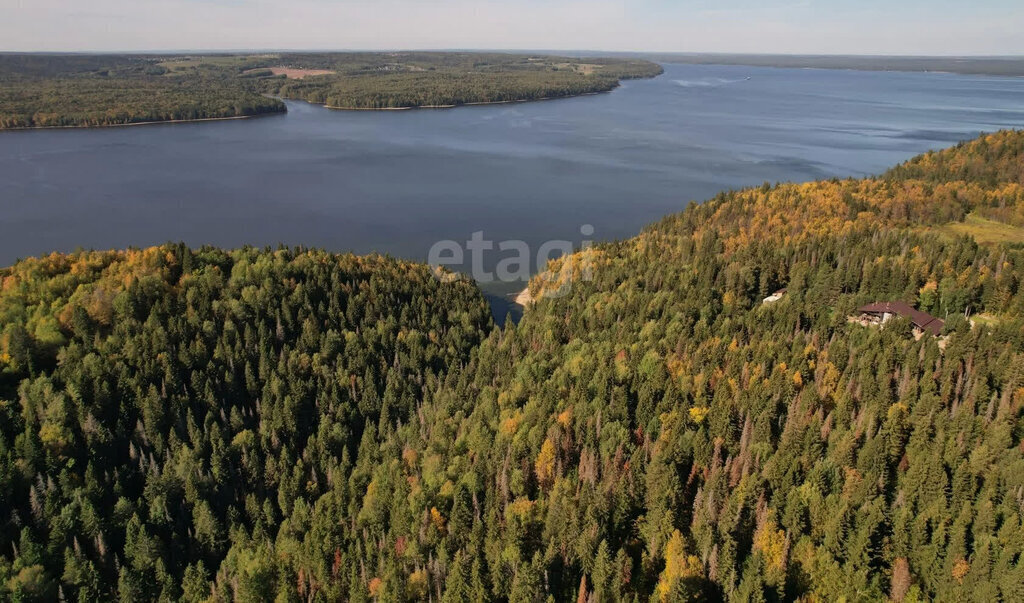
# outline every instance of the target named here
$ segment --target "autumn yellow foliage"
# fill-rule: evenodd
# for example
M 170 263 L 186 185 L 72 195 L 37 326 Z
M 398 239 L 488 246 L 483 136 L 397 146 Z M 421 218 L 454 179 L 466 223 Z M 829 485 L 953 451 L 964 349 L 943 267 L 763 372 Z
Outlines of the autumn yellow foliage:
M 538 481 L 544 488 L 550 487 L 554 479 L 556 449 L 550 437 L 543 442 L 541 449 L 535 462 L 535 470 Z
M 430 516 L 431 522 L 440 533 L 444 534 L 446 531 L 446 521 L 444 517 L 441 513 L 435 506 L 430 509 Z
M 780 571 L 784 569 L 786 561 L 786 533 L 778 528 L 773 518 L 765 521 L 755 533 L 754 538 L 754 548 L 761 553 L 768 569 Z
M 954 565 L 952 571 L 952 577 L 960 584 L 962 584 L 964 579 L 969 572 L 971 568 L 970 564 L 965 559 L 959 559 Z
M 687 546 L 681 533 L 678 529 L 673 531 L 665 550 L 665 567 L 659 578 L 655 591 L 656 598 L 662 602 L 667 602 L 672 600 L 673 591 L 680 580 L 703 577 L 704 573 L 703 565 L 698 557 L 687 552 Z

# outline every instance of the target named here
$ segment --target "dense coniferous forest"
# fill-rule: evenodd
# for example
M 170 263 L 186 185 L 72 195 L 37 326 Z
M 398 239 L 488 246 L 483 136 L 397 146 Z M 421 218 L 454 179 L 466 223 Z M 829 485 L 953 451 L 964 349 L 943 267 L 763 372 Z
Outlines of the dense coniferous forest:
M 535 300 L 520 323 L 494 328 L 473 285 L 415 264 L 298 250 L 193 250 L 174 245 L 140 251 L 52 255 L 0 270 L 0 523 L 0 587 L 15 600 L 388 601 L 1021 601 L 1024 588 L 1024 244 L 988 244 L 934 229 L 979 213 L 1012 223 L 1024 217 L 1024 132 L 1004 132 L 913 160 L 877 178 L 777 185 L 730 192 L 666 218 L 630 240 L 608 243 L 555 262 L 530 284 Z M 903 318 L 879 328 L 848 321 L 862 303 L 901 300 L 947 320 L 941 336 L 916 336 Z M 773 304 L 761 300 L 784 286 L 787 294 Z
M 456 105 L 476 102 L 523 101 L 609 91 L 623 79 L 660 75 L 661 67 L 645 61 L 613 59 L 578 59 L 501 54 L 461 53 L 322 53 L 318 54 L 211 55 L 173 57 L 148 55 L 42 55 L 0 54 L 0 129 L 39 127 L 103 126 L 165 121 L 252 116 L 286 110 L 278 96 L 346 108 L 382 108 Z

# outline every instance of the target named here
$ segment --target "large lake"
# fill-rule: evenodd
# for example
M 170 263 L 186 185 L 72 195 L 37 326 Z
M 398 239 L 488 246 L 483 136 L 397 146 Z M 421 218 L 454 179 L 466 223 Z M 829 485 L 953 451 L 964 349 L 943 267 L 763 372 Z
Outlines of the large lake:
M 630 236 L 655 219 L 725 189 L 763 183 L 873 174 L 927 149 L 941 148 L 983 132 L 1024 125 L 1024 79 L 929 73 L 896 73 L 714 66 L 666 65 L 666 74 L 653 80 L 631 81 L 609 94 L 535 103 L 396 112 L 340 112 L 291 101 L 286 115 L 246 120 L 88 130 L 56 130 L 0 133 L 0 265 L 54 250 L 143 246 L 181 240 L 193 245 L 303 245 L 358 252 L 378 251 L 423 260 L 432 244 L 443 239 L 466 241 L 475 230 L 490 240 L 522 239 L 534 249 L 544 240 L 612 239 Z M 484 256 L 488 266 L 507 256 L 495 251 Z M 593 225 L 591 238 L 579 234 L 582 225 Z

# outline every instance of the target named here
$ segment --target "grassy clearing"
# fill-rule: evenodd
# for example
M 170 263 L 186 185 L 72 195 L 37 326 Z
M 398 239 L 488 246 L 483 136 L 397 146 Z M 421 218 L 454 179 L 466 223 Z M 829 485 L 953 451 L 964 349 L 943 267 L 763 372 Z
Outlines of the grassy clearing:
M 981 244 L 1024 244 L 1024 228 L 1014 226 L 992 220 L 970 213 L 963 222 L 953 222 L 937 227 L 929 227 L 924 230 L 953 237 L 967 235 L 972 237 Z
M 971 325 L 981 326 L 989 328 L 995 327 L 1002 322 L 1000 318 L 990 313 L 983 313 L 979 314 L 976 314 L 970 317 Z
M 585 75 L 591 75 L 601 70 L 605 67 L 599 64 L 581 63 L 568 63 L 564 62 L 562 63 L 555 63 L 553 66 L 559 69 L 570 69 L 578 73 Z
M 177 57 L 171 60 L 161 62 L 157 64 L 168 70 L 168 75 L 179 75 L 202 67 L 231 68 L 243 67 L 260 59 L 277 58 L 278 55 L 246 55 L 212 56 L 199 56 Z

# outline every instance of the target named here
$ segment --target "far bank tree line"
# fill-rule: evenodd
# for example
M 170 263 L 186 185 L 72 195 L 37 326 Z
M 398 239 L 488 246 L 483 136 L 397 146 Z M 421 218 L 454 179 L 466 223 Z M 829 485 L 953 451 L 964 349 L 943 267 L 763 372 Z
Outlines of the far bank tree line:
M 0 55 L 0 129 L 40 127 L 121 125 L 148 122 L 251 116 L 284 111 L 286 106 L 274 96 L 298 99 L 345 108 L 382 108 L 539 99 L 608 91 L 625 78 L 652 77 L 662 72 L 659 66 L 643 61 L 533 57 L 517 55 L 461 53 L 326 53 L 275 55 L 219 55 L 178 57 L 131 55 Z M 297 81 L 274 75 L 269 67 L 280 66 L 333 72 Z

